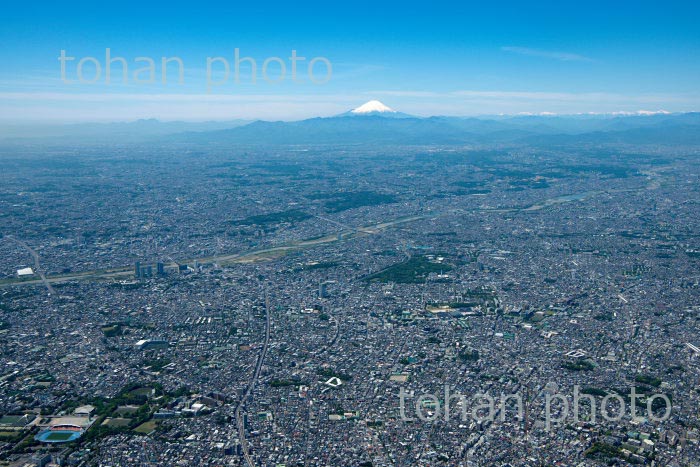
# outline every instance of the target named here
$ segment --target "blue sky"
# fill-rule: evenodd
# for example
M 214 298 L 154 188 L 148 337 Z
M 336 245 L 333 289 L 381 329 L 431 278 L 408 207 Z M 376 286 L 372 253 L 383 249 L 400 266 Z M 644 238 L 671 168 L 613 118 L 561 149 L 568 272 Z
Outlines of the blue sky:
M 193 120 L 216 120 L 240 118 L 293 119 L 336 114 L 375 98 L 399 110 L 420 115 L 469 115 L 533 113 L 573 113 L 651 110 L 683 111 L 700 110 L 700 6 L 695 2 L 501 2 L 460 3 L 356 2 L 341 5 L 326 1 L 297 4 L 286 2 L 179 4 L 175 2 L 120 2 L 101 7 L 96 3 L 13 2 L 4 6 L 0 37 L 0 119 L 24 121 L 116 121 L 149 118 Z M 257 60 L 258 83 L 250 84 L 250 70 L 243 66 L 241 84 L 230 79 L 223 85 L 207 86 L 206 57 L 223 56 L 233 68 L 234 48 Z M 186 83 L 177 85 L 173 74 L 169 83 L 135 84 L 131 75 L 140 66 L 135 57 L 151 57 L 157 62 L 156 73 L 160 79 L 160 59 L 164 56 L 182 58 Z M 95 84 L 75 83 L 76 61 L 88 56 L 97 58 L 103 68 L 101 78 Z M 286 60 L 286 80 L 277 84 L 265 82 L 259 75 L 263 60 L 276 56 Z M 328 84 L 310 83 L 306 66 L 312 57 L 326 57 L 334 69 Z M 114 65 L 111 84 L 104 84 L 105 48 L 128 61 L 130 82 L 122 84 L 119 65 Z M 308 60 L 300 63 L 299 82 L 291 82 L 289 57 L 292 49 Z M 62 82 L 58 57 L 62 49 L 77 59 L 66 64 L 69 83 Z M 223 79 L 223 71 L 215 63 L 211 79 Z M 95 76 L 91 63 L 85 63 L 84 76 Z M 269 75 L 279 76 L 279 66 L 272 62 Z M 326 70 L 319 62 L 314 70 L 322 77 Z

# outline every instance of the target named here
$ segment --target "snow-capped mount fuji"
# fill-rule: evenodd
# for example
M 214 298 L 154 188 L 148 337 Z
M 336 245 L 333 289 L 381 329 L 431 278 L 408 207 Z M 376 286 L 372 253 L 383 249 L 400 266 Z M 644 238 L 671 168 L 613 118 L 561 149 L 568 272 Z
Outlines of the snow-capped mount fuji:
M 360 106 L 350 111 L 353 114 L 358 114 L 381 113 L 398 113 L 395 110 L 387 106 L 381 102 L 377 100 L 371 100 Z
M 364 104 L 345 113 L 338 115 L 338 117 L 366 117 L 366 116 L 394 118 L 415 118 L 413 116 L 397 111 L 377 100 L 370 100 Z

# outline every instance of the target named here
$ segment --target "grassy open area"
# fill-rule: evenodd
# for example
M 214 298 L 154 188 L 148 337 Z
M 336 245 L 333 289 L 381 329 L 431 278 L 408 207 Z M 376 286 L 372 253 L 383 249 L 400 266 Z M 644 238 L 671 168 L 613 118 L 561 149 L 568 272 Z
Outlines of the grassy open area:
M 134 396 L 141 397 L 149 397 L 152 395 L 153 389 L 149 387 L 143 387 L 132 390 L 130 394 Z
M 103 425 L 114 428 L 126 427 L 130 425 L 131 419 L 127 418 L 107 418 L 103 423 Z
M 133 430 L 138 433 L 147 434 L 151 432 L 156 428 L 157 424 L 157 422 L 153 420 L 152 420 L 145 422 L 140 425 Z
M 49 441 L 63 441 L 67 440 L 73 436 L 73 432 L 52 432 L 46 436 L 46 440 Z
M 12 439 L 19 438 L 22 433 L 21 431 L 0 431 L 0 440 L 7 441 L 14 440 Z

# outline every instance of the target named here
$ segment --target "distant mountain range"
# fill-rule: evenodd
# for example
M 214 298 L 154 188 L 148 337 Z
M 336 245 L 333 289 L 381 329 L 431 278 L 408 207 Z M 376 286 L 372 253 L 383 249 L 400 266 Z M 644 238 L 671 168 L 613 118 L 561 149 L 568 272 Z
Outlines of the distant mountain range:
M 164 122 L 154 119 L 143 119 L 130 122 L 93 123 L 59 124 L 34 124 L 26 123 L 4 124 L 0 123 L 0 140 L 10 140 L 14 141 L 27 140 L 40 140 L 66 142 L 104 143 L 115 142 L 131 142 L 150 141 L 157 137 L 193 131 L 200 132 L 228 129 L 251 123 L 251 120 L 240 120 L 197 122 L 174 121 Z
M 357 108 L 333 117 L 317 118 L 289 122 L 277 121 L 243 121 L 190 123 L 182 122 L 160 122 L 156 120 L 141 120 L 129 123 L 92 124 L 74 125 L 49 128 L 51 134 L 42 134 L 41 129 L 34 133 L 57 143 L 133 142 L 186 143 L 224 145 L 302 145 L 325 144 L 360 145 L 404 144 L 409 145 L 442 144 L 510 144 L 555 145 L 608 143 L 631 144 L 700 145 L 700 113 L 657 113 L 625 115 L 517 116 L 471 117 L 418 117 L 398 112 L 378 101 L 371 101 Z M 22 134 L 2 132 L 16 141 L 20 138 L 25 141 L 33 135 L 26 132 Z
M 346 145 L 379 144 L 563 144 L 589 143 L 674 144 L 700 144 L 700 113 L 666 114 L 544 116 L 460 117 L 416 117 L 398 112 L 378 101 L 370 101 L 362 106 L 334 117 L 309 119 L 291 122 L 278 122 L 258 121 L 235 128 L 199 133 L 191 132 L 171 137 L 176 141 L 219 144 L 342 144 Z

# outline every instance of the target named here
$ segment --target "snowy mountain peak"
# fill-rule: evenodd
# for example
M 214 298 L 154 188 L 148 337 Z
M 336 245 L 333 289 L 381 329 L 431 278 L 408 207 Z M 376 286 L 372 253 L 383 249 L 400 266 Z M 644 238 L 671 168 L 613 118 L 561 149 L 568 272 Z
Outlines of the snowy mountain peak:
M 358 114 L 381 113 L 396 113 L 396 111 L 387 106 L 381 102 L 377 100 L 372 100 L 356 108 L 351 111 L 352 114 Z

